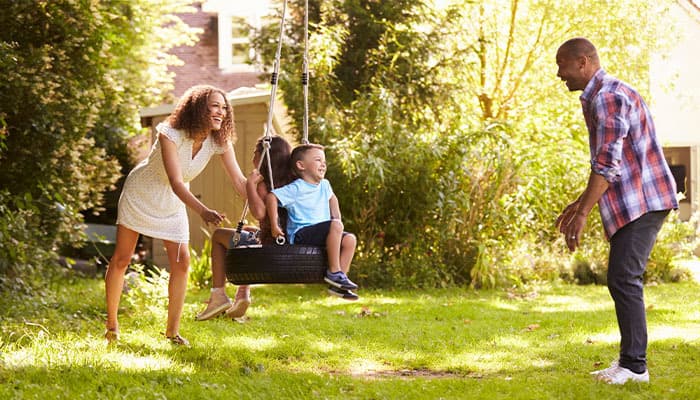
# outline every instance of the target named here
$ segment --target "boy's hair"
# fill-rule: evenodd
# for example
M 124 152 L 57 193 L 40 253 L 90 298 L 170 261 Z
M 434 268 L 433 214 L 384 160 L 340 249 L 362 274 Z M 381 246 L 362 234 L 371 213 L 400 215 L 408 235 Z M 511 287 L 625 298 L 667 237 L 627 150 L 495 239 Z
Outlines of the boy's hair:
M 311 143 L 299 145 L 293 149 L 290 160 L 292 169 L 297 176 L 300 177 L 300 173 L 297 168 L 297 161 L 302 160 L 304 156 L 309 150 L 313 149 L 317 149 L 324 150 L 324 146 L 318 144 Z
M 188 89 L 179 100 L 174 110 L 168 118 L 168 122 L 172 128 L 184 130 L 191 139 L 193 134 L 205 131 L 210 125 L 210 115 L 208 105 L 209 98 L 212 93 L 218 93 L 222 95 L 224 99 L 226 107 L 225 113 L 220 130 L 210 132 L 214 140 L 218 145 L 224 145 L 226 142 L 235 138 L 235 134 L 233 110 L 227 98 L 226 94 L 222 89 L 209 85 L 197 85 Z

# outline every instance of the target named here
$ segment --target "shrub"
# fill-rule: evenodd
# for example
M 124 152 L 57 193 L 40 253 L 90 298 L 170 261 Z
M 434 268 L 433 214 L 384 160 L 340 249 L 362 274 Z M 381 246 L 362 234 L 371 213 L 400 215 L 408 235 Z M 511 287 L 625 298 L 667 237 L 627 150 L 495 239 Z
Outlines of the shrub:
M 212 282 L 211 261 L 211 247 L 212 249 L 211 239 L 207 231 L 203 229 L 203 230 L 207 235 L 200 253 L 199 255 L 194 249 L 190 248 L 190 268 L 188 282 L 193 286 L 201 289 L 210 287 Z

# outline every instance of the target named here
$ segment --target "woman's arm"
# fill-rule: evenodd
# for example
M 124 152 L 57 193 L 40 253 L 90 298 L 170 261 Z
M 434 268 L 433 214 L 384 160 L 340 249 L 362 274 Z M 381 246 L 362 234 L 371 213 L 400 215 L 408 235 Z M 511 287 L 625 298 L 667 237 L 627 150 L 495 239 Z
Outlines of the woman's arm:
M 235 190 L 245 199 L 247 195 L 246 190 L 246 180 L 236 159 L 235 153 L 232 146 L 229 146 L 227 150 L 221 156 L 224 168 Z
M 189 207 L 199 214 L 205 222 L 217 225 L 223 221 L 224 217 L 214 210 L 208 208 L 192 194 L 185 184 L 182 175 L 177 153 L 177 148 L 174 142 L 165 135 L 161 133 L 159 136 L 159 140 L 161 147 L 161 152 L 165 170 L 169 180 L 170 185 L 174 193 Z

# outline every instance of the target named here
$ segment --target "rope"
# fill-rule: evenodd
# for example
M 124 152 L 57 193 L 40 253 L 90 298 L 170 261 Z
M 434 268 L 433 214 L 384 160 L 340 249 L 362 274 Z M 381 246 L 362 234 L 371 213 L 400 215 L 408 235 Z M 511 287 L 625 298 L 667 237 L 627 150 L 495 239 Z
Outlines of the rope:
M 274 106 L 278 84 L 279 68 L 281 56 L 281 51 L 284 32 L 284 27 L 286 15 L 287 0 L 284 0 L 282 8 L 282 15 L 280 25 L 279 35 L 275 58 L 273 66 L 273 71 L 271 75 L 271 90 L 269 104 L 267 123 L 265 127 L 265 132 L 263 140 L 263 152 L 257 167 L 260 172 L 263 160 L 267 160 L 269 179 L 271 189 L 275 188 L 273 180 L 270 153 L 270 148 L 272 137 L 272 123 L 274 112 Z M 249 208 L 248 200 L 245 201 L 244 207 L 233 238 L 234 246 L 239 243 L 242 230 Z
M 302 144 L 309 144 L 308 135 L 308 117 L 309 113 L 308 100 L 308 82 L 309 80 L 308 63 L 308 0 L 306 0 L 305 3 L 304 30 L 304 43 L 303 66 L 302 80 L 303 90 L 304 105 L 303 128 Z

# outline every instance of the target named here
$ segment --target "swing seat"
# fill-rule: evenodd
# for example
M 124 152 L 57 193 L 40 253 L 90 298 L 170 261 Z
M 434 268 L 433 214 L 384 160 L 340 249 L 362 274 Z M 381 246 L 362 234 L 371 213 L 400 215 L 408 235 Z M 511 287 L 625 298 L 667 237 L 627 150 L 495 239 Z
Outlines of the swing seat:
M 265 283 L 272 284 L 313 283 L 323 283 L 328 264 L 325 248 L 321 247 L 302 245 L 281 245 L 271 244 L 234 247 L 227 250 L 225 262 L 227 280 L 236 285 Z

